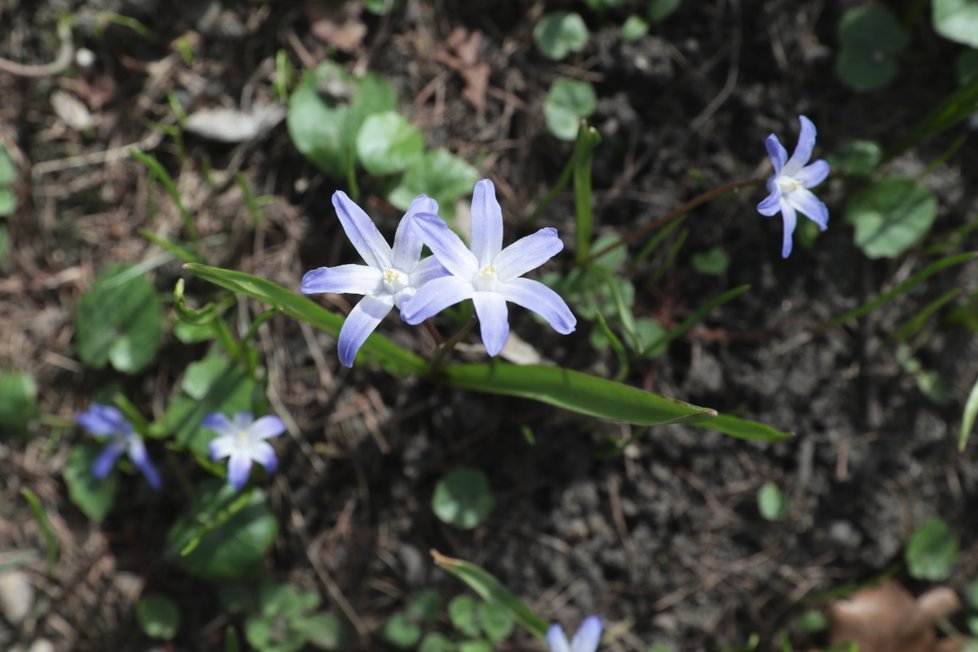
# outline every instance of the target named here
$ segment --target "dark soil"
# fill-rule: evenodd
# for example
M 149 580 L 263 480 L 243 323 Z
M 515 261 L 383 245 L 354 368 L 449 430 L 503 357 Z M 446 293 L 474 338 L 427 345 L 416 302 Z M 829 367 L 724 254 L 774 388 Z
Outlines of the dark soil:
M 396 381 L 371 366 L 339 367 L 333 339 L 278 316 L 260 331 L 272 405 L 302 433 L 279 444 L 282 471 L 267 483 L 282 530 L 268 564 L 268 576 L 318 590 L 336 614 L 335 592 L 344 594 L 367 634 L 359 649 L 383 649 L 375 630 L 414 593 L 431 585 L 451 596 L 463 587 L 429 562 L 429 549 L 481 565 L 542 614 L 571 626 L 592 612 L 606 618 L 612 642 L 604 649 L 643 652 L 656 641 L 684 651 L 738 646 L 757 633 L 762 650 L 822 593 L 894 568 L 903 579 L 902 550 L 911 531 L 932 514 L 946 518 L 963 542 L 951 587 L 961 590 L 978 570 L 975 452 L 955 449 L 962 404 L 978 371 L 978 345 L 973 335 L 950 326 L 926 330 L 914 355 L 946 381 L 953 401 L 943 406 L 930 401 L 900 364 L 888 332 L 949 288 L 978 289 L 974 265 L 955 268 L 853 324 L 814 334 L 813 327 L 879 294 L 922 266 L 923 250 L 893 261 L 867 261 L 842 218 L 846 198 L 858 186 L 832 178 L 820 191 L 833 216 L 829 231 L 785 261 L 780 258 L 781 226 L 754 212 L 762 192 L 741 192 L 688 215 L 688 238 L 675 266 L 656 284 L 649 272 L 664 258 L 659 253 L 636 276 L 636 313 L 673 325 L 719 292 L 744 283 L 752 290 L 711 314 L 660 359 L 633 363 L 627 382 L 662 394 L 744 416 L 795 433 L 791 441 L 761 445 L 682 426 L 656 427 L 616 454 L 614 443 L 641 431 L 578 417 L 530 402 L 461 392 L 412 379 Z M 74 158 L 139 143 L 169 167 L 204 236 L 225 234 L 211 260 L 295 287 L 304 270 L 353 260 L 328 200 L 343 182 L 326 178 L 297 153 L 283 124 L 254 144 L 225 147 L 188 135 L 182 159 L 172 138 L 154 138 L 153 122 L 173 122 L 166 95 L 175 93 L 185 109 L 239 105 L 243 97 L 271 100 L 275 53 L 282 49 L 300 70 L 332 53 L 312 32 L 302 3 L 81 2 L 12 0 L 0 8 L 0 55 L 34 64 L 56 58 L 58 12 L 76 14 L 76 42 L 95 53 L 94 65 L 34 79 L 0 72 L 0 140 L 23 170 L 19 210 L 7 222 L 13 245 L 0 286 L 0 367 L 34 372 L 44 414 L 70 419 L 108 385 L 118 382 L 147 415 L 161 416 L 165 398 L 185 366 L 204 352 L 172 341 L 151 370 L 133 379 L 84 368 L 72 349 L 74 306 L 95 275 L 113 261 L 140 262 L 161 253 L 137 232 L 179 233 L 180 216 L 143 168 L 125 156 L 81 164 Z M 833 74 L 836 23 L 850 3 L 769 0 L 690 2 L 639 42 L 625 45 L 617 35 L 625 10 L 585 14 L 593 35 L 586 51 L 559 65 L 545 60 L 532 45 L 531 31 L 544 3 L 408 1 L 388 19 L 364 15 L 368 35 L 354 53 L 331 55 L 354 69 L 378 72 L 398 87 L 401 108 L 434 145 L 450 148 L 495 180 L 512 239 L 524 218 L 557 179 L 571 149 L 548 134 L 541 109 L 547 87 L 559 75 L 592 80 L 601 99 L 593 122 L 603 137 L 593 165 L 598 231 L 617 233 L 666 213 L 683 200 L 726 181 L 766 174 L 763 140 L 772 131 L 793 143 L 800 112 L 819 125 L 818 156 L 855 136 L 891 142 L 953 89 L 952 47 L 922 29 L 896 83 L 883 92 L 859 96 L 840 85 Z M 183 576 L 164 551 L 164 532 L 185 503 L 176 492 L 157 498 L 134 476 L 112 516 L 100 526 L 89 523 L 68 500 L 61 473 L 68 448 L 82 433 L 43 426 L 35 438 L 0 441 L 0 554 L 42 547 L 42 535 L 18 492 L 28 486 L 42 498 L 60 545 L 61 559 L 49 577 L 41 560 L 27 566 L 41 594 L 36 614 L 19 630 L 0 625 L 0 647 L 47 637 L 61 650 L 145 650 L 151 645 L 140 633 L 131 604 L 143 584 L 180 600 L 185 626 L 173 649 L 223 649 L 224 617 L 212 588 Z M 434 483 L 457 465 L 486 470 L 498 501 L 490 520 L 470 533 L 441 524 L 429 509 Z M 976 209 L 976 151 L 968 144 L 924 180 L 942 202 L 935 234 L 965 223 Z M 588 326 L 561 340 L 520 311 L 512 330 L 558 364 L 607 374 L 617 363 L 588 346 Z M 480 55 L 492 68 L 483 111 L 463 99 L 464 81 L 435 54 L 458 27 L 481 34 Z M 240 171 L 270 202 L 261 226 L 253 226 L 236 183 L 206 183 L 205 160 L 218 173 Z M 97 119 L 88 131 L 74 131 L 51 107 L 56 88 L 78 95 Z M 774 523 L 760 517 L 755 493 L 770 480 L 791 498 L 789 515 Z M 895 160 L 893 169 L 915 176 L 944 151 L 954 137 L 941 138 Z M 693 273 L 689 256 L 721 244 L 733 261 L 719 279 Z M 573 241 L 573 198 L 566 192 L 541 219 Z M 390 234 L 399 216 L 366 182 L 363 203 Z M 135 17 L 152 31 L 149 39 L 117 24 L 95 29 L 99 10 Z M 169 261 L 154 272 L 160 291 L 169 292 L 182 270 Z M 191 65 L 182 60 L 173 41 L 190 34 L 197 53 Z M 412 334 L 391 320 L 383 331 L 413 347 Z M 210 286 L 190 280 L 187 295 L 206 297 Z M 507 650 L 541 650 L 522 635 Z

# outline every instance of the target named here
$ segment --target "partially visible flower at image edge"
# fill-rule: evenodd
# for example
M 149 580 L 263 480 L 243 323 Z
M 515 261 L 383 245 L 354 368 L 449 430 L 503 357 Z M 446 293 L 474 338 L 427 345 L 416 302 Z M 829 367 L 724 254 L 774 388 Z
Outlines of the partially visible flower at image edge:
M 233 420 L 220 413 L 211 413 L 202 420 L 201 425 L 218 433 L 219 436 L 209 443 L 209 452 L 213 461 L 228 457 L 228 481 L 236 490 L 240 490 L 247 483 L 253 462 L 257 462 L 262 465 L 267 473 L 273 473 L 277 468 L 277 459 L 274 449 L 266 440 L 280 435 L 286 430 L 283 422 L 276 416 L 265 416 L 255 420 L 250 412 L 243 411 L 235 414 Z
M 776 173 L 767 180 L 768 197 L 758 204 L 757 209 L 763 216 L 771 217 L 781 211 L 784 225 L 782 256 L 787 259 L 792 250 L 792 236 L 795 229 L 798 211 L 819 226 L 821 232 L 827 229 L 829 216 L 827 206 L 809 190 L 823 182 L 830 172 L 828 162 L 820 159 L 808 165 L 815 145 L 816 129 L 810 119 L 803 115 L 799 117 L 801 127 L 796 147 L 790 158 L 777 137 L 773 133 L 766 138 L 765 146 Z
M 414 325 L 465 299 L 472 299 L 479 322 L 483 343 L 490 356 L 498 355 L 509 338 L 508 301 L 533 311 L 542 317 L 560 334 L 569 334 L 575 330 L 576 319 L 562 298 L 541 282 L 520 277 L 546 262 L 564 248 L 555 228 L 544 228 L 520 239 L 503 249 L 503 223 L 502 214 L 491 180 L 483 179 L 475 185 L 471 207 L 471 249 L 436 215 L 417 213 L 415 220 L 425 242 L 450 275 L 428 281 L 403 308 L 402 317 L 408 323 Z
M 603 629 L 603 622 L 598 616 L 589 616 L 583 620 L 571 642 L 569 643 L 562 627 L 558 624 L 551 625 L 547 633 L 547 641 L 551 652 L 594 652 L 598 649 Z
M 111 406 L 93 403 L 88 410 L 79 414 L 75 419 L 78 425 L 96 438 L 109 440 L 108 444 L 93 462 L 91 469 L 93 477 L 100 480 L 105 478 L 111 471 L 124 451 L 130 460 L 141 472 L 150 486 L 156 490 L 162 489 L 162 481 L 158 471 L 149 458 L 142 438 L 134 431 L 132 423 L 125 419 L 121 411 Z
M 347 367 L 351 367 L 362 344 L 395 305 L 399 310 L 425 283 L 447 273 L 433 256 L 420 260 L 423 245 L 420 236 L 413 227 L 412 216 L 418 213 L 438 213 L 437 201 L 422 195 L 415 198 L 400 222 L 395 234 L 393 248 L 389 245 L 367 214 L 342 191 L 333 193 L 332 202 L 343 229 L 366 265 L 351 264 L 318 268 L 305 273 L 301 281 L 301 291 L 305 294 L 330 292 L 364 295 L 344 321 L 338 339 L 338 351 L 340 362 Z

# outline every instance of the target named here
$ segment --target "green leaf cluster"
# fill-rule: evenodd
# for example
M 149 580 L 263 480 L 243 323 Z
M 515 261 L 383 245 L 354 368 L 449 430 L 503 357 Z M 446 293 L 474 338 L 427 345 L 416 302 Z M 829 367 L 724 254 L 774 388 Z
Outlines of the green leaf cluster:
M 840 81 L 854 90 L 863 92 L 881 89 L 890 83 L 897 74 L 897 59 L 910 43 L 911 35 L 900 23 L 892 11 L 881 4 L 869 3 L 851 9 L 844 14 L 838 25 L 838 36 L 840 47 L 835 64 L 836 74 Z
M 343 649 L 346 643 L 342 626 L 334 615 L 319 611 L 320 599 L 316 591 L 300 591 L 290 585 L 263 582 L 259 591 L 257 611 L 249 615 L 245 623 L 245 635 L 249 644 L 261 652 L 296 652 L 309 645 L 318 649 L 329 650 Z

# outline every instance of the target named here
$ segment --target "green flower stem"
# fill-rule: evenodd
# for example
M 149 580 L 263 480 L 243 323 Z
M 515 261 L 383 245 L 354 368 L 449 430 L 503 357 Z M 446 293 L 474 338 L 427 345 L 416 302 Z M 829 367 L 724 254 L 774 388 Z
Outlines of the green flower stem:
M 437 347 L 434 352 L 428 366 L 428 371 L 430 375 L 434 375 L 442 365 L 447 354 L 463 339 L 469 334 L 477 322 L 477 318 L 474 314 L 459 330 L 457 333 Z
M 636 228 L 622 236 L 616 241 L 596 252 L 579 263 L 584 266 L 609 253 L 620 246 L 628 244 L 651 233 L 660 228 L 667 225 L 692 209 L 718 198 L 730 192 L 744 187 L 761 186 L 765 185 L 765 179 L 742 179 L 725 184 L 703 193 L 691 199 L 668 213 L 649 223 Z

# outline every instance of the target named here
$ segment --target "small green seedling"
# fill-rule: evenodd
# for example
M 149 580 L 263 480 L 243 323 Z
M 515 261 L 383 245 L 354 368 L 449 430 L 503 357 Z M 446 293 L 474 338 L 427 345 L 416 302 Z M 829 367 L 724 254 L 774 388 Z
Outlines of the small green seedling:
M 495 505 L 495 501 L 485 473 L 476 469 L 460 468 L 443 477 L 437 484 L 432 499 L 432 508 L 437 517 L 444 522 L 460 529 L 473 529 L 484 521 Z

